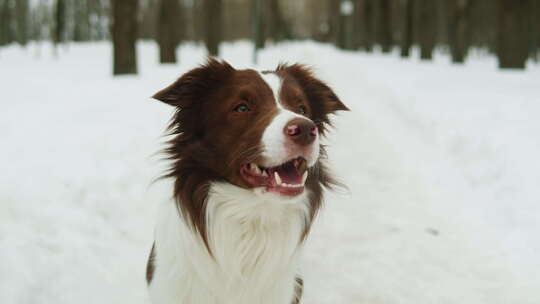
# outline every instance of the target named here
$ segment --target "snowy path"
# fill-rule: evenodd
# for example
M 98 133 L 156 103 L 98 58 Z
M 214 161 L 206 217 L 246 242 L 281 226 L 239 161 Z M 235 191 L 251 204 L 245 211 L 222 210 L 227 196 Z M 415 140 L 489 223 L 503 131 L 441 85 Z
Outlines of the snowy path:
M 334 48 L 308 43 L 294 43 L 262 52 L 260 69 L 270 69 L 280 61 L 312 63 L 353 111 L 336 118 L 337 127 L 330 138 L 330 156 L 336 174 L 350 187 L 347 193 L 332 193 L 306 247 L 304 269 L 306 285 L 305 303 L 394 303 L 525 304 L 540 303 L 540 163 L 534 160 L 540 152 L 540 84 L 540 67 L 534 66 L 524 73 L 496 72 L 493 62 L 479 57 L 464 67 L 453 67 L 439 57 L 435 63 L 426 64 L 390 57 L 337 52 Z M 163 167 L 156 153 L 170 109 L 146 97 L 201 61 L 204 55 L 198 47 L 185 46 L 180 49 L 181 66 L 157 67 L 154 45 L 141 45 L 140 76 L 111 80 L 108 68 L 109 47 L 100 44 L 73 46 L 57 60 L 51 59 L 45 48 L 41 60 L 14 48 L 0 51 L 0 105 L 1 170 L 0 181 L 0 297 L 3 303 L 147 303 L 143 269 L 152 236 L 154 206 L 169 195 L 167 183 L 150 184 Z M 249 66 L 250 50 L 246 43 L 225 46 L 224 57 L 236 66 Z

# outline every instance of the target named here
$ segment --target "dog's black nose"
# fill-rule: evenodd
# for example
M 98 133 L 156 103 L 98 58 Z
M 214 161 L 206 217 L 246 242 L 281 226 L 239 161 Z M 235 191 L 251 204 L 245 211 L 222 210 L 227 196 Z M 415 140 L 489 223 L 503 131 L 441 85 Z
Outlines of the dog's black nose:
M 315 139 L 317 135 L 318 131 L 317 127 L 312 121 L 302 118 L 296 118 L 288 122 L 284 129 L 285 135 L 298 145 L 302 146 L 306 146 L 312 143 Z

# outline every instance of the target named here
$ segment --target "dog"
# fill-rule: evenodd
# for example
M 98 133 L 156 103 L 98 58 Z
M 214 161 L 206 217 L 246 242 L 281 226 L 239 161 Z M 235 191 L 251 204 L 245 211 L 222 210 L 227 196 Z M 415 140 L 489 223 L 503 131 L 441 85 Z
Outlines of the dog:
M 147 280 L 151 301 L 157 304 L 284 304 L 299 303 L 302 295 L 303 283 L 298 264 L 304 242 L 323 200 L 323 190 L 339 185 L 325 167 L 326 152 L 320 141 L 331 124 L 329 114 L 348 110 L 329 86 L 315 77 L 309 67 L 299 64 L 280 64 L 274 71 L 237 70 L 226 62 L 210 58 L 206 63 L 186 73 L 171 85 L 155 94 L 153 98 L 176 108 L 168 129 L 171 138 L 165 151 L 172 165 L 163 176 L 174 181 L 173 199 L 159 208 L 154 242 L 147 265 Z

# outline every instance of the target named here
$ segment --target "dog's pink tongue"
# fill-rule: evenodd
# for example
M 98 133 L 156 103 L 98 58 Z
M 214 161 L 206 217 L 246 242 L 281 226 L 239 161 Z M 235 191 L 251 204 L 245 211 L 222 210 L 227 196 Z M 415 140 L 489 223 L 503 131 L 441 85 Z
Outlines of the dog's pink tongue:
M 281 179 L 283 183 L 292 184 L 300 184 L 302 180 L 302 176 L 298 174 L 298 173 L 295 167 L 292 162 L 290 162 L 281 166 L 273 168 L 270 169 L 271 173 L 277 172 L 280 176 Z

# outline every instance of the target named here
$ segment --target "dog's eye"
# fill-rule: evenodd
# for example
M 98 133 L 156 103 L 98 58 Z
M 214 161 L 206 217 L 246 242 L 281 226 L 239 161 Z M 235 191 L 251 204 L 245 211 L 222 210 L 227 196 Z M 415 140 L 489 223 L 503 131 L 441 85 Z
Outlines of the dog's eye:
M 233 109 L 235 110 L 233 111 L 240 112 L 246 112 L 250 111 L 250 108 L 245 104 L 241 104 L 239 105 Z
M 301 104 L 298 108 L 299 113 L 303 115 L 306 114 L 306 107 L 302 105 Z

